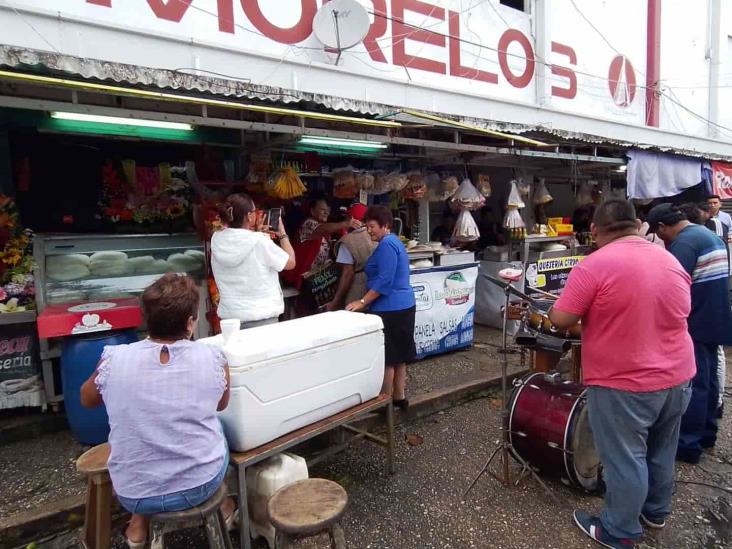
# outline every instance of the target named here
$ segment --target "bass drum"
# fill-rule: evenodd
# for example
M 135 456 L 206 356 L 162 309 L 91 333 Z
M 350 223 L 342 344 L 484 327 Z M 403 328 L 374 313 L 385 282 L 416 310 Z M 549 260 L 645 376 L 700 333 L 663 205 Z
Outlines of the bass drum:
M 535 372 L 527 376 L 518 383 L 509 403 L 509 435 L 514 452 L 540 472 L 562 477 L 563 481 L 589 491 L 597 490 L 600 478 L 601 465 L 590 426 L 585 396 L 586 388 L 581 385 Z

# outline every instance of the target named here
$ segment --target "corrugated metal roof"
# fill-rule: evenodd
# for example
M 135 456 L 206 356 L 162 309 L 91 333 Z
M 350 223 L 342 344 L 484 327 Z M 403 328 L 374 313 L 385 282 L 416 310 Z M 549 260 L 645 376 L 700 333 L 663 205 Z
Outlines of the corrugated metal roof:
M 154 88 L 191 91 L 223 96 L 289 104 L 296 103 L 311 103 L 336 111 L 342 111 L 386 118 L 398 115 L 398 119 L 405 120 L 400 108 L 379 103 L 342 98 L 331 95 L 317 94 L 259 85 L 224 75 L 211 74 L 204 71 L 172 70 L 138 66 L 79 57 L 50 52 L 0 45 L 0 66 L 30 71 L 60 73 L 66 76 L 75 75 L 88 79 Z M 531 136 L 544 141 L 550 136 L 578 143 L 626 148 L 634 147 L 701 157 L 697 151 L 655 146 L 651 144 L 633 143 L 585 133 L 555 129 L 541 124 L 531 125 L 465 117 L 441 115 L 448 119 L 490 130 Z M 732 160 L 723 156 L 705 155 L 709 159 Z M 440 126 L 438 122 L 430 126 Z
M 62 73 L 66 76 L 75 75 L 90 79 L 165 89 L 195 91 L 222 96 L 252 99 L 285 103 L 312 102 L 333 110 L 354 112 L 371 115 L 385 115 L 395 110 L 381 104 L 350 100 L 327 95 L 315 94 L 253 84 L 244 80 L 238 80 L 224 75 L 206 74 L 204 70 L 195 74 L 189 70 L 170 70 L 138 66 L 111 62 L 88 58 L 83 58 L 50 52 L 18 48 L 0 44 L 0 65 L 12 68 L 57 73 Z

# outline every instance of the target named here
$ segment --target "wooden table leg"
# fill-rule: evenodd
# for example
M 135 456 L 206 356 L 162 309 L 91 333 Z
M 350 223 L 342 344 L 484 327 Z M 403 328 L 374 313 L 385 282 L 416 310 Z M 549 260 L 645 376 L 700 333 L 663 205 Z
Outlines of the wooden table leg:
M 394 474 L 394 409 L 393 402 L 389 400 L 387 407 L 387 470 L 388 474 Z
M 111 524 L 112 488 L 111 480 L 108 474 L 94 476 L 96 502 L 95 507 L 95 522 L 96 530 L 95 543 L 94 547 L 97 549 L 109 549 L 111 546 Z
M 240 545 L 241 549 L 251 549 L 251 540 L 249 519 L 248 506 L 246 476 L 246 468 L 243 464 L 235 466 L 236 472 L 237 491 L 239 502 L 239 523 Z
M 92 478 L 88 475 L 87 480 L 87 488 L 85 512 L 85 520 L 83 542 L 86 549 L 97 549 L 96 544 L 97 525 L 96 522 L 97 487 Z

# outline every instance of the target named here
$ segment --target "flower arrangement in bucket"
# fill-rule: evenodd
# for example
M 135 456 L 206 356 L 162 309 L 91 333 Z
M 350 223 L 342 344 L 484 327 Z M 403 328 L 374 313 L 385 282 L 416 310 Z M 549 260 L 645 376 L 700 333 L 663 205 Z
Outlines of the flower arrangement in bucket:
M 32 253 L 32 232 L 21 227 L 17 208 L 12 198 L 0 194 L 0 314 L 36 309 L 35 298 L 35 286 L 33 274 L 34 265 Z

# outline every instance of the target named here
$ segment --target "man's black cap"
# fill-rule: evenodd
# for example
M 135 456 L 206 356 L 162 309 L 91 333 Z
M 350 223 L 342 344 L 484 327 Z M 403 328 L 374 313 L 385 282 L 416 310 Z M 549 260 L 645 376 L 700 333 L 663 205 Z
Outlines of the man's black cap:
M 670 226 L 674 225 L 682 220 L 686 219 L 685 215 L 680 211 L 676 205 L 669 203 L 663 203 L 653 207 L 648 214 L 646 220 L 650 227 L 650 232 L 656 232 L 659 224 Z

